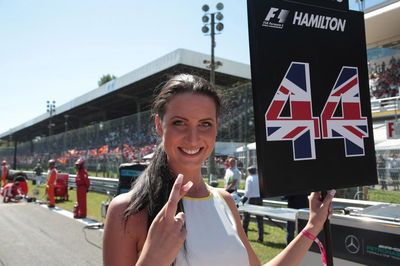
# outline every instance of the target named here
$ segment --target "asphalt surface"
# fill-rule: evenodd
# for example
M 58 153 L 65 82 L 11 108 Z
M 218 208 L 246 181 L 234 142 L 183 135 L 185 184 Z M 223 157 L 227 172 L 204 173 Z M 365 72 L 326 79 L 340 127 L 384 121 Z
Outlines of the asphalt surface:
M 72 218 L 72 214 L 58 208 L 50 209 L 42 205 L 35 203 L 20 202 L 4 204 L 0 196 L 0 266 L 11 266 L 28 265 L 32 266 L 53 265 L 59 266 L 68 265 L 102 265 L 102 230 L 85 228 L 89 224 L 93 224 L 94 221 L 88 220 L 76 220 Z

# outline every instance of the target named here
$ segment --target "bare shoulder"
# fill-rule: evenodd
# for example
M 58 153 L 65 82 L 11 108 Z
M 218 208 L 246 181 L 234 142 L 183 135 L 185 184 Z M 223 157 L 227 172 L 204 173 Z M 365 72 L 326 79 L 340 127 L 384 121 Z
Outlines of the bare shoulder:
M 231 195 L 231 194 L 224 189 L 218 188 L 212 188 L 220 194 L 229 206 L 230 208 L 235 207 L 236 210 L 236 206 L 232 196 Z
M 107 213 L 106 224 L 113 223 L 121 223 L 124 227 L 125 233 L 131 233 L 135 231 L 132 229 L 136 229 L 143 230 L 141 229 L 147 230 L 147 212 L 145 209 L 129 216 L 125 221 L 124 214 L 130 202 L 132 195 L 131 191 L 127 193 L 124 193 L 119 195 L 112 200 L 109 206 Z
M 124 219 L 124 214 L 132 196 L 131 192 L 128 192 L 115 197 L 111 202 L 107 211 L 107 215 L 104 229 L 103 240 L 103 259 L 104 265 L 131 265 L 136 262 L 145 242 L 147 234 L 147 210 L 145 209 L 131 215 L 126 219 Z
M 125 211 L 129 204 L 130 200 L 131 193 L 125 193 L 119 195 L 112 200 L 109 205 L 107 210 L 106 225 L 111 223 L 115 223 L 117 221 L 123 222 L 124 221 L 123 217 Z

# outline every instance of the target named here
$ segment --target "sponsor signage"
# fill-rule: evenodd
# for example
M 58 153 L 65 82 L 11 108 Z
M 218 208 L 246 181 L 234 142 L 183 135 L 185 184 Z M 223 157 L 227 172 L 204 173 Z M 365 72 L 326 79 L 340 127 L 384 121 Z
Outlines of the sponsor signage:
M 249 35 L 253 92 L 256 128 L 257 157 L 261 188 L 263 196 L 274 196 L 329 189 L 373 184 L 377 183 L 374 143 L 372 133 L 372 127 L 367 69 L 365 35 L 363 14 L 359 12 L 320 7 L 307 3 L 272 0 L 248 0 Z
M 336 225 L 334 219 L 331 223 L 331 231 L 333 236 L 332 243 L 334 257 L 357 263 L 368 265 L 379 265 L 383 266 L 396 265 L 400 264 L 400 236 L 396 230 L 399 230 L 399 224 L 386 224 L 383 222 L 369 221 L 362 224 L 375 223 L 374 227 L 378 226 L 383 227 L 394 228 L 389 232 L 375 231 L 360 227 L 354 227 L 356 223 L 349 221 L 353 226 Z M 299 219 L 298 224 L 299 228 L 304 228 L 307 222 L 305 219 Z M 316 244 L 311 246 L 310 251 L 317 253 L 321 252 Z M 324 234 L 320 233 L 318 236 L 321 242 L 324 242 Z
M 400 123 L 397 121 L 387 121 L 386 124 L 387 135 L 387 139 L 399 139 L 400 137 Z

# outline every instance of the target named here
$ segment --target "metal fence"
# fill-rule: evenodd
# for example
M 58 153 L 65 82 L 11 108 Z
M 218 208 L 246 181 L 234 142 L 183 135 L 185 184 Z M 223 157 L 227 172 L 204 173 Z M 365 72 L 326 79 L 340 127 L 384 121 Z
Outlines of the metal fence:
M 377 113 L 394 112 L 394 116 L 397 117 L 400 113 L 398 115 L 397 112 L 399 112 L 399 104 L 400 96 L 395 96 L 397 97 L 394 97 L 378 99 L 371 100 L 371 109 L 372 115 L 376 114 Z
M 90 191 L 105 194 L 108 192 L 112 195 L 116 195 L 117 192 L 118 180 L 113 178 L 102 178 L 90 176 L 89 178 L 91 181 Z M 348 207 L 366 208 L 367 207 L 376 205 L 382 202 L 367 201 L 363 200 L 356 200 L 344 198 L 334 198 L 334 206 L 343 208 Z M 287 207 L 287 202 L 270 198 L 263 198 L 263 206 Z M 76 175 L 70 174 L 68 184 L 69 187 L 76 188 L 75 181 Z M 33 172 L 31 171 L 22 171 L 27 174 L 29 179 L 34 179 Z M 238 190 L 239 195 L 241 196 L 244 194 L 244 190 Z M 11 169 L 11 174 L 15 173 Z

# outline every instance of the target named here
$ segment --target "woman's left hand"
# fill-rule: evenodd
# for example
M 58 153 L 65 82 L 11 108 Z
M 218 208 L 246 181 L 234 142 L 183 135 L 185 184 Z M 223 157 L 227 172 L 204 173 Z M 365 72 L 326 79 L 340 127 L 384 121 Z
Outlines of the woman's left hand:
M 154 219 L 150 227 L 142 252 L 136 265 L 171 265 L 175 259 L 186 238 L 186 230 L 184 227 L 184 221 L 185 217 L 183 212 L 176 214 L 178 202 L 187 192 L 193 184 L 191 181 L 182 186 L 183 179 L 183 175 L 179 174 L 175 181 L 168 201 Z
M 307 226 L 307 229 L 311 231 L 315 236 L 321 231 L 326 220 L 332 213 L 332 201 L 336 192 L 335 190 L 329 190 L 324 200 L 321 200 L 321 196 L 320 192 L 314 192 L 310 195 L 309 200 L 310 214 Z

